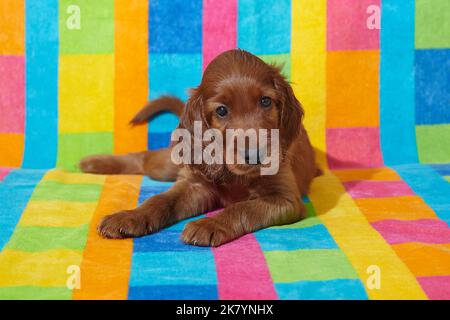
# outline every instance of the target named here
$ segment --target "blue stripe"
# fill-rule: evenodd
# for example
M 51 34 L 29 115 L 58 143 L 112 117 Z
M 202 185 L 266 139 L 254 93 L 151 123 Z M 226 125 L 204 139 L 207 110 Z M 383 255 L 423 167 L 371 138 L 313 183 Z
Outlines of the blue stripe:
M 380 128 L 382 153 L 385 164 L 390 165 L 418 162 L 415 134 L 415 98 L 414 75 L 414 19 L 415 13 L 414 0 L 407 0 L 399 2 L 398 0 L 382 0 L 382 26 L 380 35 L 381 41 L 380 56 Z
M 164 192 L 168 190 L 173 184 L 173 182 L 166 182 L 154 180 L 148 177 L 143 177 L 143 179 L 141 185 L 140 193 L 139 195 L 138 202 L 139 206 L 143 202 L 149 198 L 153 196 Z
M 154 180 L 146 176 L 144 176 L 141 184 L 143 188 L 144 187 L 164 187 L 167 189 L 171 187 L 174 183 L 172 182 L 162 181 Z
M 129 294 L 128 298 L 131 300 L 153 300 L 151 299 L 160 300 L 214 300 L 218 299 L 217 287 L 213 285 L 160 285 L 156 286 L 129 287 Z
M 211 249 L 207 247 L 203 247 L 188 245 L 182 242 L 180 236 L 181 232 L 179 231 L 165 229 L 157 233 L 144 237 L 140 238 L 136 238 L 133 243 L 133 248 L 134 252 L 156 252 L 167 251 L 171 252 L 202 251 L 207 251 Z
M 129 299 L 149 298 L 163 298 L 162 286 L 181 286 L 177 298 L 186 299 L 195 297 L 190 286 L 201 286 L 199 290 L 206 290 L 205 296 L 198 299 L 215 298 L 217 295 L 217 279 L 214 260 L 211 248 L 194 247 L 183 244 L 180 240 L 180 236 L 185 220 L 171 228 L 165 229 L 158 233 L 133 240 L 133 250 L 130 275 L 130 287 L 141 287 L 130 289 Z M 153 194 L 159 193 L 169 188 L 173 183 L 155 181 L 148 178 L 144 178 L 141 185 L 141 190 L 139 198 L 139 204 Z M 173 297 L 174 292 L 170 292 L 166 297 Z M 173 287 L 168 287 L 167 290 Z
M 181 0 L 151 0 L 149 3 L 149 50 L 153 53 L 201 53 L 202 49 L 202 0 L 193 0 L 189 1 Z
M 431 207 L 439 218 L 446 222 L 450 227 L 450 184 L 432 168 L 426 165 L 414 164 L 412 165 L 397 166 L 393 167 L 405 182 L 410 186 L 413 191 L 425 201 L 427 205 Z
M 178 117 L 172 113 L 168 112 L 162 112 L 154 117 L 150 122 L 149 124 L 149 128 L 148 132 L 152 134 L 155 133 L 165 133 L 173 131 L 178 125 L 179 121 Z
M 25 138 L 25 150 L 23 164 L 23 168 L 55 168 L 57 149 L 58 117 L 58 52 L 59 48 L 58 37 L 58 0 L 52 0 L 40 1 L 26 0 L 26 7 L 26 115 Z
M 291 34 L 291 0 L 247 0 L 245 1 L 238 1 L 238 22 L 237 39 L 238 47 L 242 49 L 247 50 L 254 54 L 278 54 L 290 52 Z
M 180 98 L 181 100 L 186 101 L 188 97 L 188 89 L 196 87 L 200 84 L 202 72 L 202 56 L 200 53 L 196 54 L 159 54 L 151 53 L 149 56 L 149 98 L 154 99 L 162 95 L 174 95 Z
M 42 178 L 46 171 L 36 170 L 31 170 L 17 169 L 9 173 L 0 184 L 0 198 L 2 202 L 0 209 L 0 250 L 2 250 L 10 238 L 36 186 Z
M 159 54 L 151 53 L 149 56 L 149 99 L 151 100 L 159 97 L 163 95 L 171 95 L 176 96 L 185 101 L 188 99 L 188 89 L 196 87 L 200 84 L 202 72 L 202 54 Z M 149 123 L 148 130 L 148 150 L 154 150 L 167 147 L 170 142 L 171 133 L 178 124 L 178 119 L 173 115 L 162 115 L 157 116 Z
M 323 225 L 316 225 L 311 227 L 303 228 L 267 229 L 261 230 L 254 234 L 260 245 L 263 251 L 284 250 L 311 249 L 333 249 L 337 248 L 337 245 L 328 231 Z
M 139 204 L 140 204 L 149 198 L 153 196 L 164 192 L 168 190 L 168 187 L 160 186 L 142 186 L 141 189 L 139 196 L 139 201 L 138 199 Z
M 337 280 L 317 281 L 303 281 L 291 283 L 283 283 L 275 284 L 279 298 L 285 300 L 367 300 L 368 298 L 361 280 L 357 279 L 335 279 Z
M 416 105 L 416 123 L 419 125 L 442 124 L 450 123 L 450 57 L 450 49 L 432 49 L 428 50 L 415 50 L 416 92 L 415 99 Z
M 148 133 L 148 137 L 147 142 L 148 140 L 148 147 L 147 145 L 148 150 L 156 150 L 169 147 L 170 143 L 171 136 L 171 132 L 159 133 L 151 132 L 153 133 Z
M 211 250 L 205 251 L 197 251 L 181 252 L 177 251 L 153 252 L 133 252 L 130 279 L 130 286 L 167 285 L 216 285 L 217 281 L 214 259 Z
M 205 217 L 205 215 L 201 215 L 199 216 L 198 216 L 190 218 L 180 221 L 177 223 L 167 228 L 167 230 L 176 231 L 182 232 L 181 231 L 185 229 L 186 224 L 192 221 Z
M 450 174 L 450 163 L 446 163 L 448 164 L 436 164 L 430 165 L 433 169 L 441 175 L 444 176 L 449 176 Z

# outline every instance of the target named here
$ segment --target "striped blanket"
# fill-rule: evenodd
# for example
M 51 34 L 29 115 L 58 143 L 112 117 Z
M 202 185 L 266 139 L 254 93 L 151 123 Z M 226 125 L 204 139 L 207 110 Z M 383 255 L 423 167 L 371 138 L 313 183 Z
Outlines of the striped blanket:
M 450 299 L 450 1 L 442 0 L 41 0 L 1 0 L 0 11 L 0 299 Z M 125 153 L 165 147 L 178 118 L 162 113 L 147 126 L 131 128 L 127 123 L 147 99 L 170 93 L 186 100 L 186 89 L 198 85 L 203 69 L 216 54 L 233 47 L 245 48 L 268 62 L 284 63 L 283 71 L 306 110 L 305 123 L 325 175 L 315 179 L 307 198 L 308 218 L 294 224 L 264 229 L 217 248 L 186 246 L 179 239 L 186 220 L 156 234 L 137 239 L 107 240 L 99 237 L 95 228 L 102 217 L 119 210 L 132 208 L 150 196 L 166 191 L 172 184 L 132 175 L 94 175 L 79 173 L 76 164 L 82 156 L 95 153 Z

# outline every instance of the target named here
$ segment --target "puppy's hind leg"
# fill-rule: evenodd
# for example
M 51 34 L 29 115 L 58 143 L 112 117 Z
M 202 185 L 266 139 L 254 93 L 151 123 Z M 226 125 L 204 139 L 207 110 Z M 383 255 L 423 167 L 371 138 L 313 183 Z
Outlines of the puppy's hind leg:
M 177 178 L 179 167 L 172 163 L 170 155 L 171 149 L 167 148 L 154 151 L 148 151 L 123 155 L 97 155 L 89 156 L 81 160 L 79 164 L 80 169 L 85 173 L 104 174 L 132 174 L 147 175 L 156 180 L 173 181 Z
M 81 160 L 79 164 L 79 168 L 85 173 L 104 174 L 143 174 L 143 165 L 146 152 L 141 152 L 139 153 L 134 153 L 123 155 L 95 155 L 86 157 Z

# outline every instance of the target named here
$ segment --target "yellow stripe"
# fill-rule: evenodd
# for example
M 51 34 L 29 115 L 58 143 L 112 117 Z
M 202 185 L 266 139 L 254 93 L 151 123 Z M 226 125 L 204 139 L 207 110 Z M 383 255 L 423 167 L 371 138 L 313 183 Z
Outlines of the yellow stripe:
M 59 227 L 77 227 L 89 223 L 97 206 L 97 202 L 80 202 L 56 200 L 40 200 L 38 201 L 30 201 L 22 215 L 20 221 L 20 226 L 36 226 Z
M 304 123 L 317 154 L 317 161 L 322 167 L 326 167 L 326 158 L 325 154 L 326 148 L 325 134 L 326 104 L 326 0 L 292 0 L 292 34 L 291 38 L 292 80 L 294 91 L 297 97 L 302 103 L 305 110 L 305 119 Z
M 59 169 L 52 169 L 47 172 L 42 180 L 49 180 L 59 182 L 65 184 L 97 184 L 102 185 L 105 181 L 105 175 L 100 175 L 81 173 L 77 173 L 69 172 Z
M 60 55 L 59 61 L 59 133 L 107 132 L 112 132 L 114 127 L 113 111 L 114 99 L 114 54 L 80 54 L 76 55 Z
M 97 206 L 97 202 L 79 202 L 67 200 L 30 200 L 27 204 L 18 223 L 23 226 L 39 226 L 62 227 L 76 227 L 89 222 Z M 44 181 L 56 181 L 65 184 L 103 184 L 105 180 L 105 176 L 88 174 L 73 173 L 65 172 L 58 169 L 54 169 L 46 172 L 36 188 L 39 188 L 39 184 Z
M 81 261 L 82 255 L 81 251 L 61 249 L 42 252 L 24 252 L 6 249 L 0 253 L 0 287 L 7 286 L 31 286 L 54 287 L 66 287 L 67 281 L 70 275 L 66 272 L 69 266 L 78 266 Z
M 407 267 L 396 254 L 391 247 L 370 225 L 353 200 L 346 192 L 344 188 L 334 174 L 327 170 L 324 175 L 315 179 L 311 188 L 310 198 L 318 215 L 333 237 L 336 242 L 346 255 L 354 267 L 365 286 L 369 297 L 373 299 L 427 299 L 415 277 Z M 370 275 L 367 272 L 367 268 L 372 265 L 379 266 L 381 275 L 380 279 L 381 285 L 380 289 L 369 289 L 366 282 Z

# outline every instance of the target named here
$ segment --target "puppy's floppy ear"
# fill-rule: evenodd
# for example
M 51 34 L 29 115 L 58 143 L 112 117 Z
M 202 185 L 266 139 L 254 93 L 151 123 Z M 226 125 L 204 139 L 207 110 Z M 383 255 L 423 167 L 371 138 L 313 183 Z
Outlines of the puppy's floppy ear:
M 294 138 L 299 134 L 301 125 L 302 118 L 304 114 L 304 111 L 300 103 L 295 96 L 295 95 L 291 86 L 281 74 L 279 69 L 275 69 L 276 73 L 274 77 L 274 86 L 281 96 L 280 117 L 280 137 L 285 140 L 286 144 L 290 145 Z
M 201 95 L 198 89 L 190 89 L 190 97 L 187 102 L 183 113 L 180 120 L 179 128 L 184 128 L 192 132 L 194 128 L 194 121 L 202 121 L 202 125 L 207 125 L 204 118 L 203 111 L 203 100 Z

